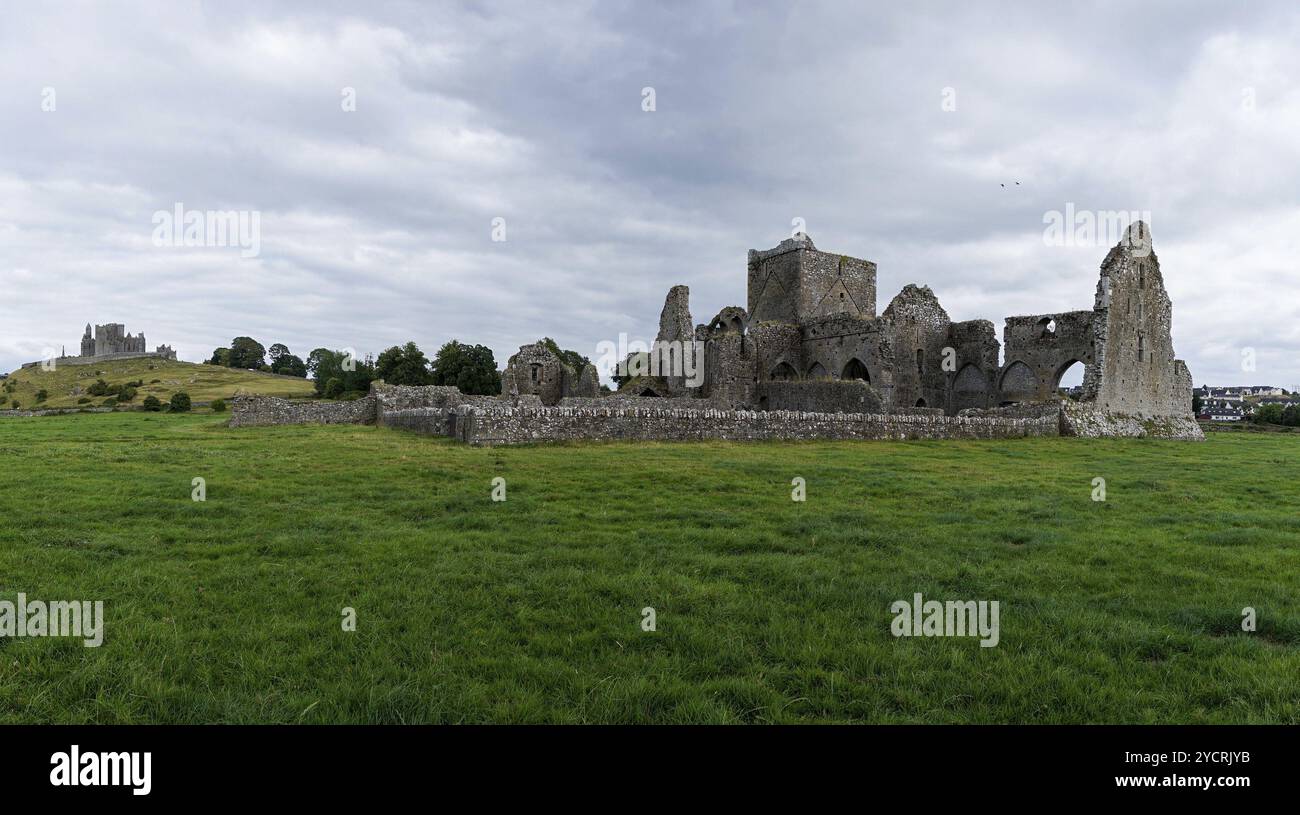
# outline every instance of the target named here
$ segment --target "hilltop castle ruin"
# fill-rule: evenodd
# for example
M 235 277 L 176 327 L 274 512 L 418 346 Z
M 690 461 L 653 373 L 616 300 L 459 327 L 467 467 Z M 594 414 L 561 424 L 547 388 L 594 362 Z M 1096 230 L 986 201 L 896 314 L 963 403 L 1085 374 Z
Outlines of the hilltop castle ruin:
M 53 363 L 67 365 L 86 364 L 101 361 L 142 357 L 153 357 L 170 360 L 178 359 L 175 351 L 170 345 L 159 345 L 151 352 L 147 350 L 146 338 L 142 331 L 137 337 L 125 332 L 125 324 L 107 324 L 93 326 L 87 324 L 80 342 L 80 356 L 69 356 L 65 353 L 53 359 Z M 23 364 L 23 368 L 47 364 L 49 359 Z

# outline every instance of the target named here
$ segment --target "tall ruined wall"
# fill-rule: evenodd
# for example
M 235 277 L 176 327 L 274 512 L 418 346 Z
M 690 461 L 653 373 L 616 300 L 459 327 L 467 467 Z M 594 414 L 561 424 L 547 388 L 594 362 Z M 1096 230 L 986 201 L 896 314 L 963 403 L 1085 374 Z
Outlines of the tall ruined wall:
M 1172 305 L 1164 285 L 1158 259 L 1151 247 L 1149 229 L 1141 221 L 1132 227 L 1124 240 L 1110 251 L 1102 265 L 1097 294 L 1098 371 L 1099 379 L 1094 401 L 1100 409 L 1142 416 L 1163 415 L 1190 415 L 1190 389 L 1185 388 L 1190 376 L 1175 358 L 1171 335 Z
M 735 306 L 724 308 L 709 325 L 696 326 L 695 337 L 704 346 L 703 371 L 703 381 L 698 393 L 714 406 L 738 408 L 752 403 L 756 380 L 757 355 L 755 339 L 747 335 L 748 314 L 742 309 Z
M 462 441 L 477 445 L 511 444 L 581 440 L 653 440 L 676 441 L 701 440 L 874 440 L 1007 438 L 1058 435 L 1059 421 L 1056 415 L 1034 418 L 978 417 L 951 417 L 940 415 L 910 415 L 665 409 L 649 410 L 632 408 L 590 409 L 550 408 L 533 409 L 477 408 L 467 406 L 458 409 L 457 434 Z
M 930 288 L 909 283 L 891 302 L 883 314 L 885 332 L 890 338 L 890 353 L 885 362 L 893 372 L 890 405 L 897 407 L 943 407 L 948 401 L 948 379 L 942 368 L 943 349 L 947 347 L 950 319 Z

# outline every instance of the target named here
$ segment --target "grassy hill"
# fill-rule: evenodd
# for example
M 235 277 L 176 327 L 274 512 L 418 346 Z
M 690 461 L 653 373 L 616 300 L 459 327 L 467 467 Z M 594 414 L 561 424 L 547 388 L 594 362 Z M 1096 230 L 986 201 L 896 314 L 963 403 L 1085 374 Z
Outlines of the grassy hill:
M 1215 434 L 1204 443 L 1054 438 L 950 442 L 678 443 L 476 448 L 394 430 L 361 426 L 229 428 L 211 415 L 131 413 L 0 420 L 0 517 L 10 520 L 0 552 L 0 598 L 104 600 L 104 642 L 96 649 L 70 638 L 0 638 L 0 722 L 1277 722 L 1300 723 L 1300 528 L 1295 501 L 1300 439 L 1286 434 Z M 894 638 L 891 605 L 918 592 L 933 600 L 1000 601 L 1001 640 L 987 649 L 970 637 Z M 790 500 L 794 477 L 806 478 L 807 502 Z M 492 479 L 507 479 L 506 502 L 492 501 Z M 1258 630 L 1242 631 L 1244 607 L 1258 611 Z M 206 501 L 191 500 L 195 477 L 206 479 Z M 656 609 L 657 629 L 642 630 L 646 607 Z M 1106 479 L 1105 501 L 1094 501 L 1097 477 Z M 356 612 L 355 631 L 342 628 L 347 608 Z
M 88 397 L 86 390 L 100 378 L 113 385 L 142 381 L 136 397 L 131 404 L 138 405 L 150 394 L 165 402 L 177 391 L 187 392 L 195 403 L 208 402 L 217 398 L 228 399 L 239 392 L 288 397 L 305 397 L 313 394 L 312 382 L 302 379 L 260 372 L 152 358 L 137 358 L 82 365 L 60 365 L 53 371 L 45 371 L 38 367 L 15 370 L 4 383 L 15 385 L 12 393 L 0 392 L 4 408 L 9 408 L 14 399 L 25 409 L 98 406 L 106 397 L 89 397 L 92 402 L 79 404 L 77 400 Z M 38 405 L 36 395 L 42 388 L 48 392 L 48 398 Z

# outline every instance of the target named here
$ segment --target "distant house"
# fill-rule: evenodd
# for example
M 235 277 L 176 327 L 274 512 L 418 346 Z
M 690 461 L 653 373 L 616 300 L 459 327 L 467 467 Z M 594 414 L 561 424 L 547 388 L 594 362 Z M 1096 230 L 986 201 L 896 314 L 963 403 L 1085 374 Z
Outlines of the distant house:
M 1198 419 L 1209 421 L 1236 422 L 1243 421 L 1245 414 L 1241 409 L 1234 407 L 1217 407 L 1208 409 L 1203 406 L 1201 414 L 1198 415 Z

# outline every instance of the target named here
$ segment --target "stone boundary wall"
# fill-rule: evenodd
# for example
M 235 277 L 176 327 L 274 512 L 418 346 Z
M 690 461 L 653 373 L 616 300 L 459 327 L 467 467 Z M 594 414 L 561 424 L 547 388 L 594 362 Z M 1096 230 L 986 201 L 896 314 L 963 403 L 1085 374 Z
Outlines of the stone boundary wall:
M 691 396 L 663 397 L 650 397 L 627 395 L 614 394 L 601 397 L 566 397 L 560 400 L 558 407 L 573 408 L 589 408 L 632 407 L 651 409 L 660 409 L 672 407 L 687 408 L 704 408 L 712 406 L 710 400 Z
M 462 441 L 474 445 L 487 445 L 578 440 L 895 440 L 918 439 L 988 439 L 1059 435 L 1059 418 L 1055 414 L 1032 418 L 829 413 L 782 411 L 737 411 L 708 409 L 580 408 L 485 408 L 464 405 L 457 409 L 455 436 Z M 411 416 L 412 425 L 421 421 Z
M 1193 441 L 1203 441 L 1205 437 L 1203 429 L 1193 416 L 1139 416 L 1104 410 L 1084 403 L 1064 402 L 1060 409 L 1061 435 L 1085 438 L 1154 438 Z
M 457 411 L 440 408 L 412 408 L 412 409 L 384 412 L 382 426 L 430 435 L 453 435 L 455 427 L 448 422 L 459 418 Z
M 0 418 L 28 418 L 48 416 L 69 415 L 84 413 L 107 413 L 114 412 L 114 408 L 108 407 L 78 407 L 76 408 L 57 408 L 33 410 L 0 410 Z
M 465 404 L 489 407 L 494 406 L 511 406 L 516 402 L 509 397 L 462 394 L 456 386 L 413 386 L 391 385 L 378 381 L 372 384 L 370 394 L 376 401 L 376 423 L 382 426 L 388 424 L 388 417 L 394 413 L 427 408 L 442 410 L 453 409 Z M 522 395 L 517 397 L 517 405 L 541 408 L 542 402 L 537 395 Z
M 340 402 L 320 401 L 295 402 L 276 397 L 240 395 L 233 398 L 229 427 L 240 427 L 297 424 L 368 424 L 376 422 L 376 400 L 369 396 L 356 400 Z

